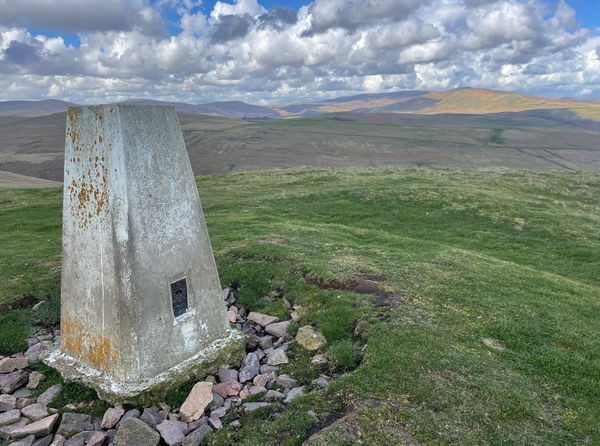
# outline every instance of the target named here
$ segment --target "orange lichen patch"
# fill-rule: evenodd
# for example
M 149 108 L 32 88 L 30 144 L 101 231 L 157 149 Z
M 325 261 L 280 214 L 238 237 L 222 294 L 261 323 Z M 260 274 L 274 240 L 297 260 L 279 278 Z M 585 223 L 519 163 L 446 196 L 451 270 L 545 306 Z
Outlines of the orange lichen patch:
M 84 325 L 70 317 L 64 317 L 61 323 L 62 341 L 62 348 L 76 358 L 88 363 L 95 368 L 106 372 L 110 370 L 116 358 L 116 354 L 110 340 L 103 336 L 90 336 L 85 329 Z
M 84 157 L 84 162 L 85 166 L 79 166 L 77 179 L 73 179 L 67 187 L 68 192 L 69 208 L 71 215 L 76 218 L 79 228 L 86 228 L 94 217 L 100 215 L 107 207 L 109 199 L 108 180 L 108 169 L 104 155 L 95 155 L 93 156 Z M 74 163 L 79 163 L 79 158 L 73 157 L 68 160 Z M 92 166 L 89 170 L 87 166 Z
M 76 144 L 79 139 L 79 133 L 77 128 L 77 124 L 78 116 L 80 112 L 80 108 L 73 107 L 68 109 L 68 128 L 67 133 L 71 138 L 73 145 L 73 150 L 81 150 Z
M 104 121 L 103 108 L 102 106 L 96 106 L 91 108 L 95 116 L 99 121 Z

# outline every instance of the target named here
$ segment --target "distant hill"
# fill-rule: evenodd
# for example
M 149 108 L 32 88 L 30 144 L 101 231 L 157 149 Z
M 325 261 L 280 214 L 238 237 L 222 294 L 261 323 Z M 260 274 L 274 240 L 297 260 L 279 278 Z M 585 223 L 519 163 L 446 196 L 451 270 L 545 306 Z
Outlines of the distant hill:
M 68 107 L 75 104 L 59 100 L 49 99 L 50 100 L 34 101 L 8 101 L 0 102 L 0 116 L 9 116 L 32 117 L 42 116 L 65 111 L 69 108 Z
M 138 99 L 127 100 L 126 103 L 143 104 L 171 105 L 175 107 L 177 111 L 189 113 L 214 115 L 237 119 L 250 119 L 273 118 L 281 117 L 281 114 L 271 108 L 249 104 L 239 101 L 234 101 L 216 102 L 196 105 L 192 104 L 176 102 L 170 102 L 154 100 Z
M 600 99 L 557 99 L 532 96 L 513 92 L 468 88 L 459 88 L 445 91 L 405 91 L 377 94 L 360 95 L 337 98 L 311 103 L 292 104 L 275 108 L 284 116 L 296 116 L 305 117 L 328 113 L 356 112 L 365 113 L 403 113 L 436 114 L 452 113 L 459 114 L 478 114 L 520 112 L 529 110 L 566 109 L 572 111 L 581 117 L 600 120 Z
M 460 114 L 483 114 L 519 112 L 533 110 L 563 109 L 571 111 L 583 118 L 600 120 L 600 99 L 578 98 L 546 98 L 512 92 L 470 88 L 458 88 L 445 91 L 400 91 L 339 97 L 313 102 L 306 102 L 275 106 L 260 106 L 238 101 L 215 102 L 204 104 L 194 104 L 146 99 L 132 99 L 123 102 L 137 104 L 158 104 L 174 106 L 179 112 L 219 116 L 234 119 L 272 119 L 294 117 L 312 117 L 325 114 L 350 112 L 361 113 Z M 0 116 L 35 117 L 65 111 L 72 103 L 56 100 L 16 101 L 0 102 Z

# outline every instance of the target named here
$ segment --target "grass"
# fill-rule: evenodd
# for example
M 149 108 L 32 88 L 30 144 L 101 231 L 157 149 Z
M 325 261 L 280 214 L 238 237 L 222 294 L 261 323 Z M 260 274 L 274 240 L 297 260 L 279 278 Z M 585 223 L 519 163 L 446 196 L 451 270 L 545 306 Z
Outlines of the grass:
M 198 178 L 198 183 L 223 285 L 240 282 L 239 301 L 252 310 L 282 312 L 281 302 L 267 296 L 285 280 L 285 297 L 300 308 L 301 324 L 314 323 L 330 343 L 327 351 L 342 368 L 360 360 L 357 368 L 335 380 L 326 388 L 295 400 L 284 414 L 275 417 L 269 407 L 243 417 L 241 430 L 226 428 L 207 438 L 206 444 L 301 445 L 316 424 L 307 411 L 314 410 L 323 421 L 330 414 L 355 413 L 360 415 L 341 419 L 373 444 L 401 444 L 408 434 L 423 444 L 502 444 L 557 445 L 600 442 L 597 420 L 600 404 L 600 175 L 591 173 L 492 170 L 390 168 L 355 169 L 296 169 Z M 1 249 L 0 254 L 0 304 L 12 301 L 25 294 L 58 296 L 60 245 L 60 193 L 55 191 L 1 191 L 0 198 Z M 0 340 L 4 353 L 22 344 L 22 336 L 36 328 L 36 314 L 25 308 L 0 317 Z M 382 276 L 379 286 L 389 299 L 380 307 L 375 296 L 318 286 L 334 282 L 342 284 L 357 276 Z M 288 372 L 305 384 L 322 372 L 310 365 L 310 354 L 292 348 Z M 332 434 L 331 444 L 347 444 L 345 435 Z M 46 323 L 57 316 L 53 303 L 47 307 Z M 492 338 L 491 348 L 482 341 Z

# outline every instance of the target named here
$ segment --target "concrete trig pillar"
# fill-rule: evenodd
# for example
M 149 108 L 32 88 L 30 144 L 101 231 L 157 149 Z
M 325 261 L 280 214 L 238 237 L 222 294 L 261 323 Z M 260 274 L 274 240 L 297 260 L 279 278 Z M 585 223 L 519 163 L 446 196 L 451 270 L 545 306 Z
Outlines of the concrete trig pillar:
M 117 403 L 129 399 L 150 401 L 160 399 L 166 391 L 188 379 L 211 373 L 219 366 L 236 362 L 243 353 L 242 335 L 229 326 L 216 267 L 195 182 L 176 113 L 173 107 L 155 106 L 103 105 L 70 108 L 67 115 L 63 217 L 63 245 L 61 299 L 61 347 L 46 360 L 68 380 L 80 381 L 96 389 L 101 398 Z

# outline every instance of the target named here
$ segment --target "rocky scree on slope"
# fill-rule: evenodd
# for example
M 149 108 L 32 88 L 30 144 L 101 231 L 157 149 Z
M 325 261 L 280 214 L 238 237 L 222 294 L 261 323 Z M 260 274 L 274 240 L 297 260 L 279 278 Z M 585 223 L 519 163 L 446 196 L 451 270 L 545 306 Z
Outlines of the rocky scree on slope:
M 289 362 L 287 352 L 293 341 L 314 354 L 311 363 L 318 367 L 328 362 L 327 355 L 317 352 L 327 345 L 325 337 L 310 325 L 299 328 L 294 340 L 288 332 L 288 327 L 300 320 L 297 309 L 279 293 L 290 313 L 291 320 L 281 321 L 276 317 L 257 312 L 249 312 L 242 306 L 236 306 L 234 292 L 226 287 L 222 295 L 226 304 L 229 322 L 238 326 L 247 337 L 247 353 L 239 367 L 220 368 L 215 376 L 211 375 L 194 385 L 181 406 L 173 408 L 164 403 L 151 407 L 109 408 L 101 418 L 93 419 L 91 415 L 72 412 L 82 408 L 76 404 L 68 404 L 59 410 L 52 404 L 61 391 L 61 384 L 54 384 L 35 399 L 34 391 L 45 378 L 43 374 L 30 369 L 58 345 L 59 330 L 52 335 L 42 335 L 28 339 L 28 351 L 7 357 L 0 357 L 0 443 L 12 446 L 99 446 L 108 444 L 133 446 L 176 445 L 188 446 L 199 445 L 205 436 L 223 427 L 224 422 L 235 429 L 241 426 L 240 418 L 243 414 L 265 407 L 271 407 L 277 412 L 283 411 L 288 404 L 309 389 L 298 384 L 296 379 L 280 372 L 280 367 Z M 322 375 L 311 383 L 310 388 L 322 388 L 328 385 L 331 376 Z M 316 413 L 311 413 L 316 425 L 321 423 Z

